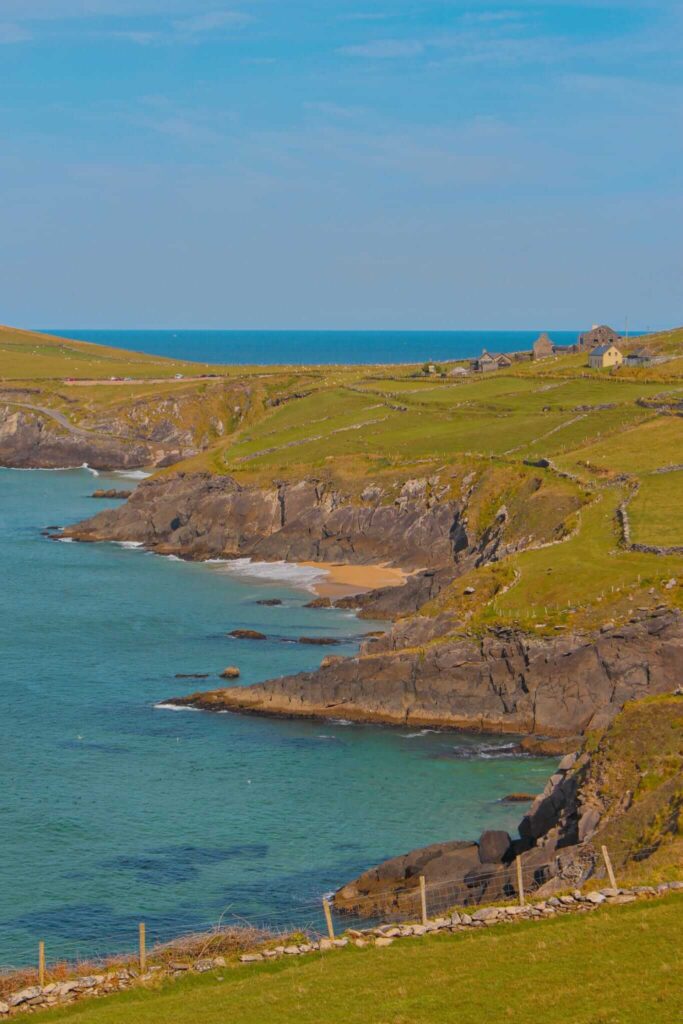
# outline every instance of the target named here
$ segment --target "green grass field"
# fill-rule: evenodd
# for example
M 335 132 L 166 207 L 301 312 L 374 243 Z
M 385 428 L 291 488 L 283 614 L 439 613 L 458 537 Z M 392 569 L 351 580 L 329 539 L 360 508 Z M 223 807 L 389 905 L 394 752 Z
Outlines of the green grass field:
M 479 1024 L 483 1021 L 534 1020 L 549 1024 L 679 1024 L 683 1017 L 683 988 L 680 983 L 683 936 L 682 897 L 674 895 L 663 900 L 602 909 L 587 914 L 497 927 L 470 933 L 403 940 L 386 949 L 353 948 L 261 965 L 223 969 L 209 976 L 196 976 L 152 990 L 139 990 L 44 1014 L 40 1019 L 88 1024 L 243 1024 L 322 1024 L 442 1024 Z

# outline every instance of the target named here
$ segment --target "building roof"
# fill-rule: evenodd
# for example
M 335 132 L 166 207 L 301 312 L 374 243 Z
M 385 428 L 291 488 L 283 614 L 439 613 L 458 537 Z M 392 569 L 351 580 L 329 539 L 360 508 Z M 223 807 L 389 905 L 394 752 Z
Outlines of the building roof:
M 600 356 L 604 355 L 611 349 L 615 347 L 613 343 L 608 344 L 604 344 L 594 348 L 590 354 L 592 356 Z

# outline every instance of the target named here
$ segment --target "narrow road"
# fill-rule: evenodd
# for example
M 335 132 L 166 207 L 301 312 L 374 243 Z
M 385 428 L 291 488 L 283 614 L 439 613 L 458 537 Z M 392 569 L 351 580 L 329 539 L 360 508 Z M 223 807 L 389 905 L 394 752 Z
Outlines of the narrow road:
M 59 411 L 29 403 L 6 399 L 0 393 L 0 404 L 19 407 L 43 414 L 57 423 L 71 434 L 75 436 L 86 438 L 107 438 L 109 435 L 99 433 L 75 426 Z

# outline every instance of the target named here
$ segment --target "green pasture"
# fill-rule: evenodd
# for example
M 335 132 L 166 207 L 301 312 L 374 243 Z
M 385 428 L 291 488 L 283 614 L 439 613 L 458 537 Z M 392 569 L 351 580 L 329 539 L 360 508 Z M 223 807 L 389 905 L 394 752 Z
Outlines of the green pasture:
M 532 1020 L 552 1024 L 678 1024 L 683 1018 L 683 990 L 680 983 L 683 918 L 680 895 L 660 900 L 601 909 L 585 914 L 499 926 L 466 933 L 403 940 L 383 949 L 349 947 L 343 950 L 263 964 L 236 967 L 92 1001 L 42 1015 L 46 1023 L 66 1021 L 79 1024 L 221 1024 L 234 1020 L 244 1024 L 321 1024 L 479 1024 L 483 1021 Z

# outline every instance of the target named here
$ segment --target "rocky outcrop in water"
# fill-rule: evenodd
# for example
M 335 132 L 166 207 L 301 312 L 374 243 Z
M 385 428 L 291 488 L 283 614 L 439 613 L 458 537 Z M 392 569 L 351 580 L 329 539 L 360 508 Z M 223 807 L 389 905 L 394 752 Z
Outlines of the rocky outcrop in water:
M 290 717 L 342 718 L 359 721 L 418 726 L 432 726 L 490 732 L 575 737 L 587 730 L 605 727 L 628 700 L 672 691 L 677 686 L 683 661 L 683 616 L 665 608 L 594 636 L 570 635 L 546 639 L 499 629 L 481 638 L 448 638 L 425 646 L 332 661 L 327 667 L 258 684 L 177 698 L 175 702 L 211 710 L 228 709 L 250 713 Z M 363 651 L 373 650 L 367 641 Z

